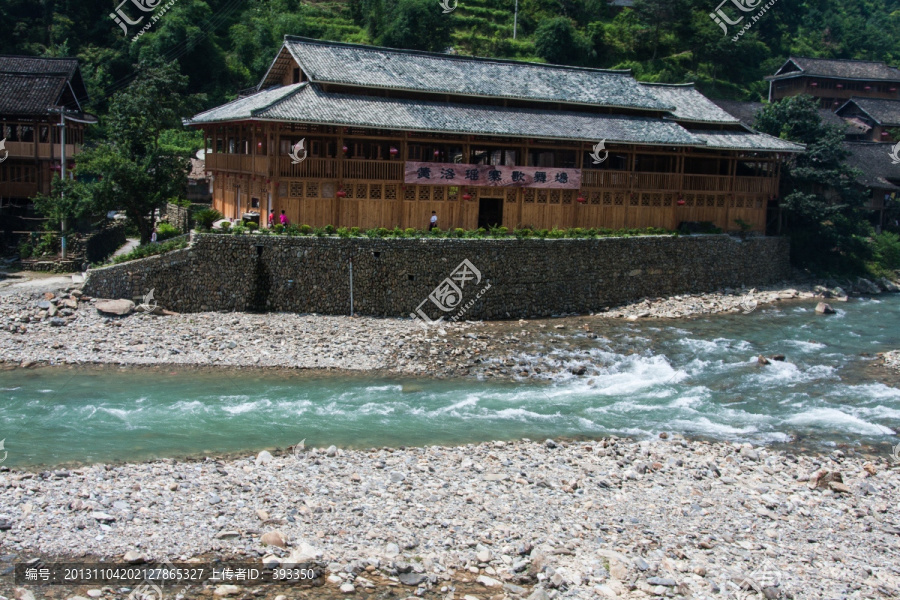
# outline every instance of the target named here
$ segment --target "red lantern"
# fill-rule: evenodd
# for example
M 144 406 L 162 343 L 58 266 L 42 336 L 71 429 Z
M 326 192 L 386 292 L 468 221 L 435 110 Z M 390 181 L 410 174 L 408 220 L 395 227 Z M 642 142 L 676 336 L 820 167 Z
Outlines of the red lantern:
M 439 150 L 435 150 L 433 154 L 435 158 L 438 158 L 440 154 Z
M 336 197 L 343 198 L 347 196 L 347 193 L 341 186 L 336 193 Z
M 871 86 L 866 86 L 865 85 L 864 90 L 868 91 L 872 89 Z
M 818 83 L 817 82 L 813 82 L 809 85 L 812 87 L 817 87 L 818 85 Z
M 836 87 L 838 89 L 843 89 L 843 84 L 837 84 Z
M 577 202 L 581 204 L 584 204 L 586 201 L 586 199 L 581 195 L 580 194 L 577 198 Z
M 882 133 L 881 131 L 881 136 L 887 136 L 888 134 L 888 132 L 883 131 Z
M 345 144 L 342 148 L 343 153 L 346 154 L 348 153 L 348 148 Z
M 468 193 L 465 193 L 462 197 L 463 199 L 467 201 L 472 200 L 472 195 Z
M 682 199 L 677 200 L 677 206 L 681 206 L 685 205 L 685 201 Z
M 390 155 L 394 156 L 398 154 L 398 149 L 394 147 L 390 147 L 389 151 Z
M 892 92 L 896 92 L 897 90 L 897 88 L 896 87 L 893 87 L 889 88 L 889 91 Z

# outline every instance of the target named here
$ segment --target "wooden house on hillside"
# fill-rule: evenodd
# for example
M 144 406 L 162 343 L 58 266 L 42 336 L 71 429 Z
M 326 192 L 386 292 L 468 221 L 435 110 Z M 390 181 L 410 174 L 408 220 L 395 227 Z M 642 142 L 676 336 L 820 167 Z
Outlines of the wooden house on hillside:
M 854 97 L 837 109 L 836 114 L 847 121 L 855 124 L 864 133 L 856 139 L 877 142 L 891 142 L 896 141 L 890 131 L 900 129 L 900 99 L 889 100 L 885 99 L 861 98 Z
M 755 230 L 764 230 L 767 203 L 777 194 L 780 158 L 803 147 L 751 130 L 689 86 L 639 84 L 627 71 L 612 71 L 400 50 L 288 37 L 254 93 L 194 116 L 188 123 L 205 131 L 207 171 L 211 173 L 214 206 L 230 218 L 283 209 L 293 224 L 424 228 L 436 210 L 441 228 L 515 227 L 677 227 L 681 221 L 711 221 L 724 229 L 736 229 L 737 218 L 753 224 Z
M 77 60 L 70 58 L 45 58 L 18 56 L 0 56 L 0 139 L 4 147 L 0 152 L 0 206 L 5 209 L 26 207 L 28 199 L 40 193 L 49 193 L 53 174 L 60 172 L 61 117 L 60 110 L 65 111 L 65 152 L 68 166 L 75 166 L 70 161 L 83 147 L 85 125 L 96 122 L 96 118 L 83 112 L 83 104 L 88 98 Z
M 824 59 L 800 57 L 790 57 L 773 75 L 765 78 L 769 83 L 769 101 L 774 102 L 786 97 L 804 94 L 817 98 L 823 108 L 834 110 L 852 97 L 861 97 L 887 99 L 900 99 L 900 69 L 889 66 L 883 62 L 839 59 Z

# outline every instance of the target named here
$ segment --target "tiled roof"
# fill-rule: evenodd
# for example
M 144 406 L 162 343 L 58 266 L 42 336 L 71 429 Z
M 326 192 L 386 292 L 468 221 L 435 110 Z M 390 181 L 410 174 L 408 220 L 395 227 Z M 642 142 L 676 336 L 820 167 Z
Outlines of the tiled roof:
M 59 76 L 12 74 L 0 73 L 0 114 L 7 115 L 26 115 L 45 114 L 50 107 L 58 106 L 58 101 L 66 85 L 66 78 Z
M 22 56 L 0 55 L 0 72 L 7 73 L 48 74 L 62 74 L 68 77 L 73 77 L 78 68 L 78 60 L 73 58 L 49 58 Z
M 566 111 L 553 111 L 375 97 L 362 95 L 326 93 L 316 84 L 302 83 L 280 88 L 282 95 L 275 96 L 272 90 L 250 96 L 195 116 L 193 124 L 250 119 L 298 122 L 412 131 L 572 140 L 595 142 L 600 141 L 643 144 L 703 146 L 703 140 L 673 122 L 657 118 L 600 114 Z M 798 151 L 801 147 L 759 134 L 744 134 L 743 139 L 754 149 L 767 149 L 781 151 Z
M 765 79 L 777 79 L 793 77 L 800 75 L 808 75 L 842 79 L 870 80 L 875 81 L 879 80 L 900 82 L 900 70 L 883 62 L 839 59 L 828 59 L 797 57 L 791 57 L 774 75 Z
M 676 107 L 672 113 L 676 121 L 683 122 L 729 123 L 738 124 L 739 120 L 718 106 L 694 88 L 693 84 L 682 84 L 678 85 L 642 83 L 641 85 L 662 103 Z
M 751 102 L 727 100 L 716 99 L 711 101 L 723 110 L 738 119 L 743 124 L 748 127 L 752 127 L 757 114 L 765 105 L 761 102 Z
M 706 147 L 718 149 L 731 150 L 756 151 L 799 152 L 804 151 L 804 146 L 765 134 L 757 132 L 739 131 L 704 130 L 700 131 L 691 131 L 691 134 L 705 142 Z
M 900 126 L 900 100 L 881 99 L 853 97 L 844 105 L 837 110 L 843 112 L 844 107 L 852 103 L 871 118 L 876 123 L 882 126 L 891 127 L 895 127 Z
M 650 110 L 666 111 L 673 108 L 658 101 L 633 79 L 629 71 L 613 71 L 494 59 L 478 58 L 341 43 L 286 36 L 285 46 L 312 82 L 429 93 L 583 104 Z M 273 83 L 273 73 L 269 72 L 260 87 Z M 283 63 L 276 60 L 272 70 L 283 68 Z
M 740 120 L 743 125 L 753 128 L 756 116 L 764 107 L 766 103 L 758 102 L 751 102 L 715 99 L 717 100 L 711 100 L 722 109 Z M 829 109 L 825 108 L 821 108 L 818 112 L 824 124 L 846 128 L 847 124 L 838 116 Z
M 891 180 L 900 182 L 900 164 L 893 164 L 891 158 L 892 144 L 888 143 L 864 142 L 847 142 L 843 145 L 850 153 L 846 161 L 849 166 L 859 169 L 862 173 L 857 182 L 868 187 L 873 187 L 889 189 L 893 191 L 900 190 Z
M 83 102 L 87 96 L 76 59 L 61 59 L 15 56 L 0 56 L 0 114 L 11 116 L 43 114 L 50 108 L 59 105 L 61 97 L 67 90 L 67 83 L 71 85 L 75 94 Z M 74 108 L 71 96 L 67 96 L 66 104 Z

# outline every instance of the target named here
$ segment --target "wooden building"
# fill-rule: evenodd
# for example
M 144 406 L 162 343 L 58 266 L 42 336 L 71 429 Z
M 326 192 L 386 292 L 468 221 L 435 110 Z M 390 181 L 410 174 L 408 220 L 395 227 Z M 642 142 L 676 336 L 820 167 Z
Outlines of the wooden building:
M 856 125 L 865 137 L 857 137 L 858 141 L 887 142 L 896 141 L 890 131 L 900 129 L 900 99 L 891 100 L 853 97 L 835 111 L 837 115 L 847 121 Z
M 688 85 L 651 85 L 638 83 L 627 71 L 611 71 L 408 51 L 288 37 L 254 93 L 197 115 L 187 123 L 205 131 L 207 171 L 211 173 L 214 206 L 229 218 L 239 218 L 250 212 L 284 211 L 293 224 L 424 228 L 435 210 L 441 229 L 502 225 L 508 227 L 660 227 L 674 229 L 683 221 L 708 221 L 732 231 L 738 218 L 764 230 L 767 202 L 777 194 L 780 158 L 803 147 L 749 129 Z
M 82 112 L 82 103 L 86 101 L 87 94 L 76 58 L 44 58 L 17 56 L 0 56 L 0 139 L 5 147 L 0 154 L 0 207 L 22 209 L 29 204 L 28 199 L 40 193 L 49 193 L 53 175 L 60 172 L 61 129 L 60 124 L 60 109 L 65 110 L 66 118 L 65 133 L 67 168 L 75 165 L 70 159 L 81 151 L 84 140 L 84 129 L 88 123 L 96 122 L 96 118 Z
M 881 62 L 853 60 L 808 58 L 804 57 L 790 57 L 773 75 L 765 78 L 769 83 L 769 101 L 774 102 L 786 97 L 804 94 L 817 98 L 823 108 L 827 108 L 833 111 L 852 97 L 860 97 L 886 99 L 900 99 L 900 70 Z

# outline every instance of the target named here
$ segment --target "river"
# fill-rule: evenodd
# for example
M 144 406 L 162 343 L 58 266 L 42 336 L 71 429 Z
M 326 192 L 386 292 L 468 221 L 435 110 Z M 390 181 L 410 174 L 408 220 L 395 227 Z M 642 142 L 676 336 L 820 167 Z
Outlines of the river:
M 6 466 L 50 466 L 86 462 L 113 462 L 240 452 L 287 446 L 304 439 L 307 445 L 359 447 L 470 443 L 493 439 L 622 436 L 642 438 L 666 432 L 710 439 L 768 444 L 854 445 L 895 444 L 900 426 L 900 388 L 873 379 L 875 353 L 900 348 L 900 297 L 884 297 L 835 304 L 837 315 L 816 315 L 810 302 L 763 307 L 751 314 L 722 315 L 683 321 L 597 322 L 591 336 L 582 331 L 556 332 L 549 320 L 539 353 L 532 345 L 524 349 L 519 362 L 558 365 L 557 374 L 545 382 L 414 379 L 275 371 L 54 367 L 0 372 L 0 388 L 5 396 L 0 421 L 0 439 L 5 440 Z M 784 354 L 787 360 L 759 366 L 757 355 Z M 585 366 L 584 376 L 569 372 Z

